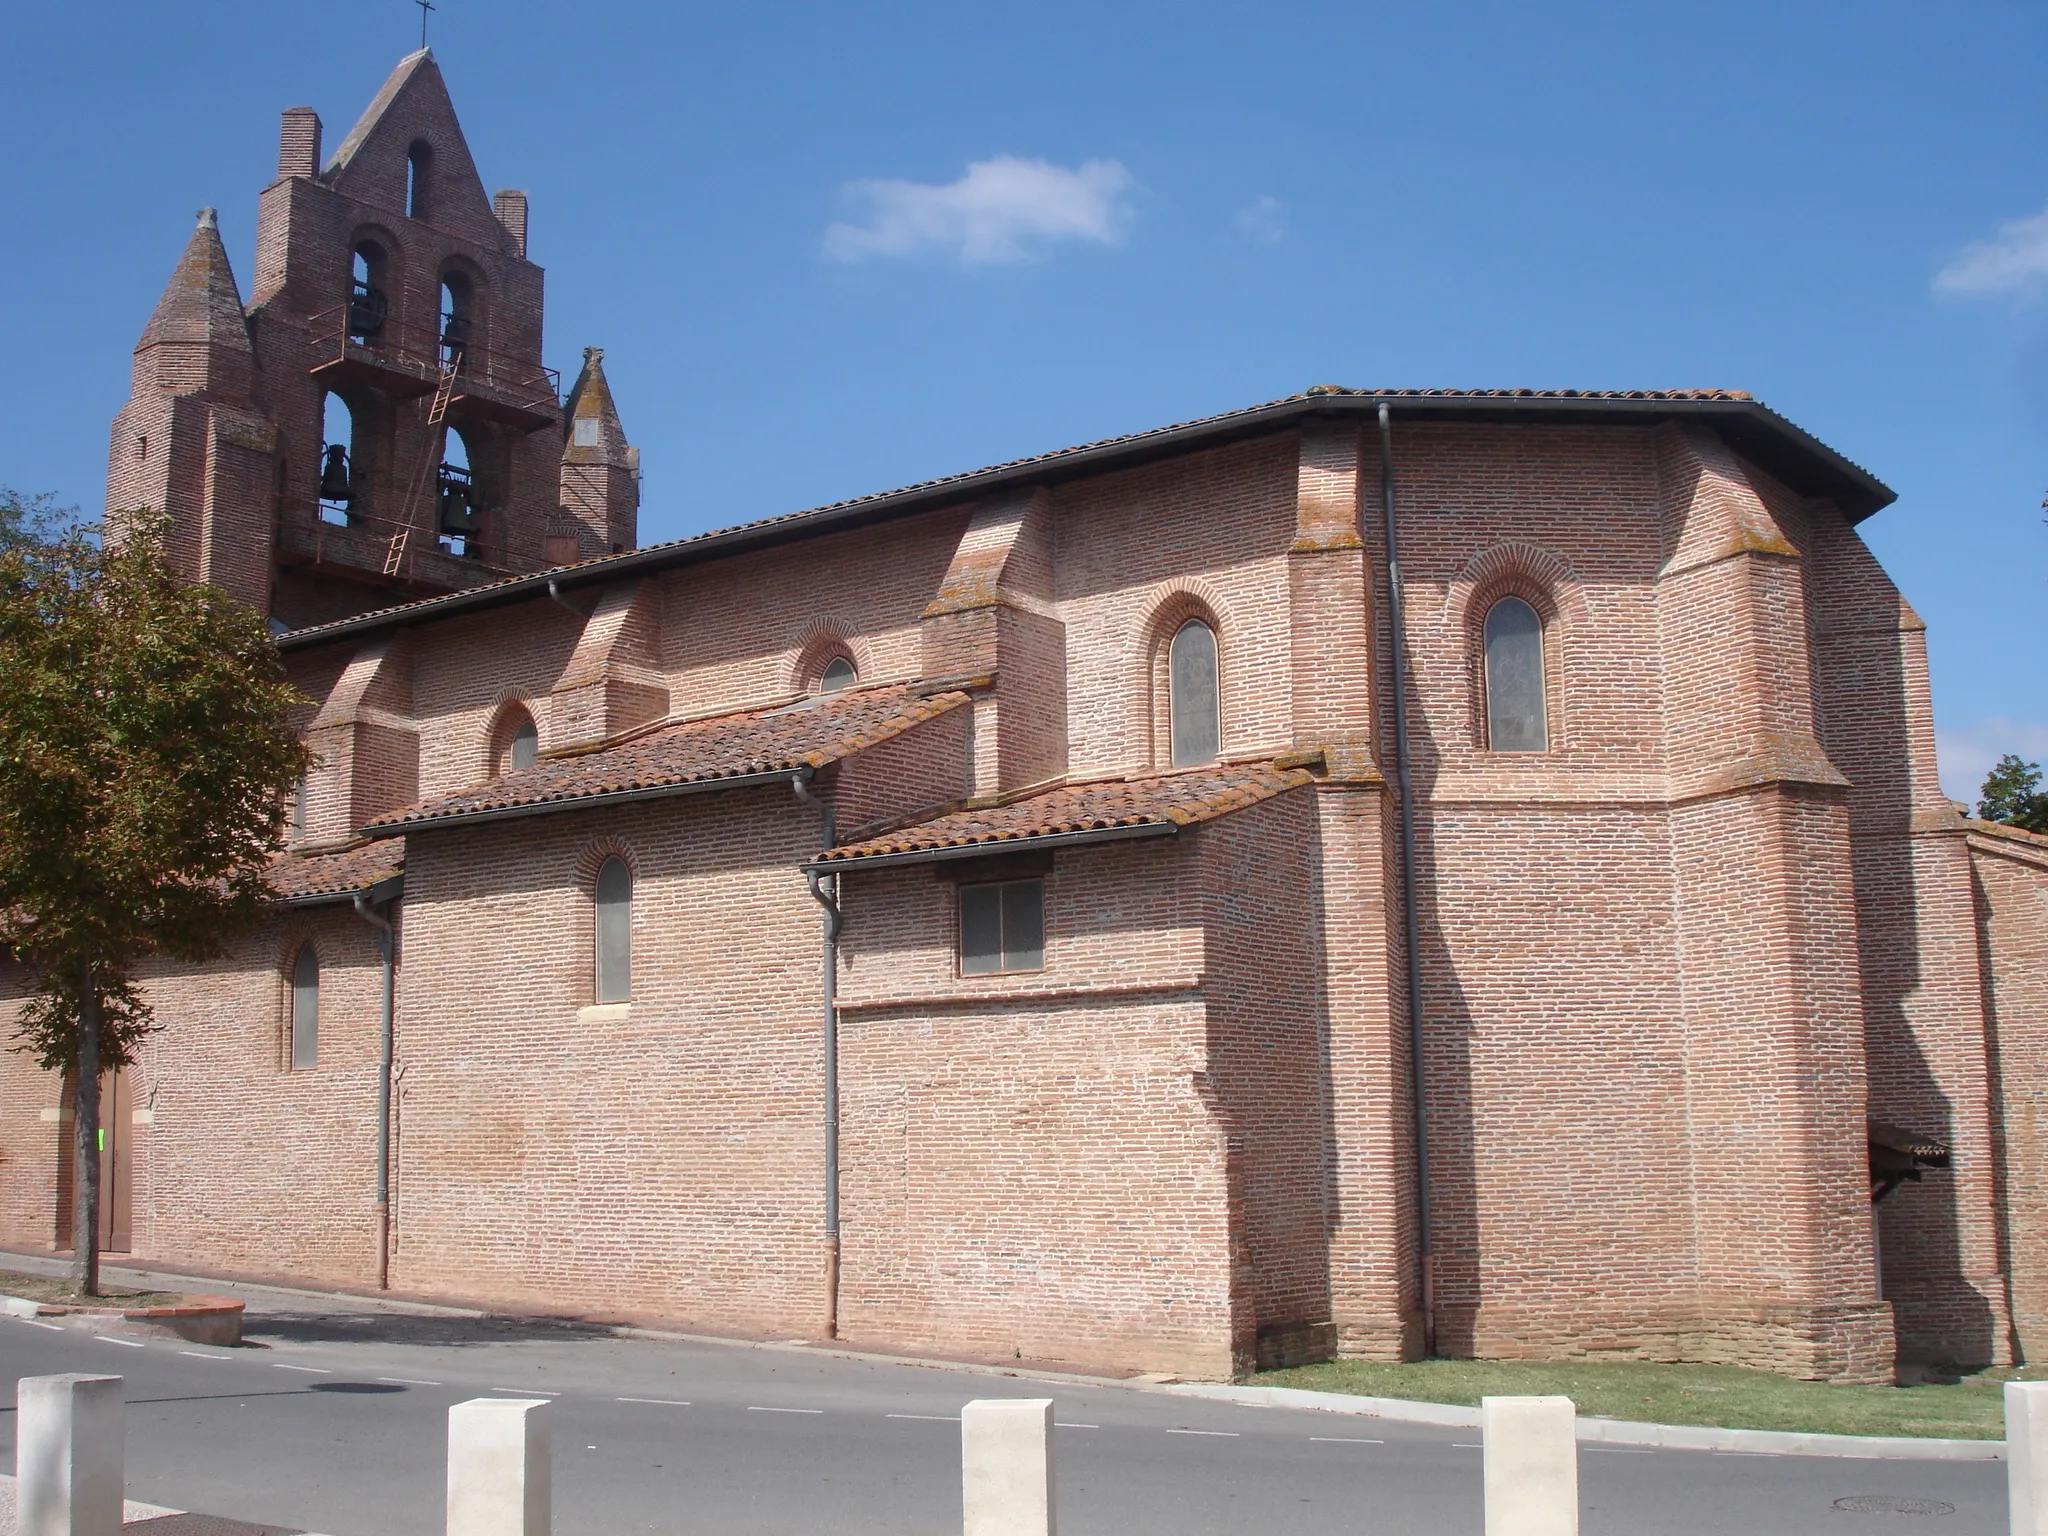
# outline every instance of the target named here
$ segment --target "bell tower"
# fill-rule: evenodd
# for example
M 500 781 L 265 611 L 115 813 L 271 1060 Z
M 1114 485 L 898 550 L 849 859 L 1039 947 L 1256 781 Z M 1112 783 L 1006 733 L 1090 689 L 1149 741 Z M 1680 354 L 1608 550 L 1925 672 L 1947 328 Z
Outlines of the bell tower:
M 181 571 L 225 586 L 292 629 L 632 547 L 638 452 L 627 446 L 600 370 L 601 420 L 595 498 L 570 466 L 592 454 L 576 444 L 557 375 L 542 362 L 544 273 L 527 258 L 528 197 L 513 189 L 486 196 L 433 54 L 424 48 L 402 60 L 323 167 L 321 119 L 304 106 L 284 111 L 276 180 L 261 194 L 252 292 L 245 310 L 210 213 L 204 215 L 137 349 L 132 397 L 115 424 L 109 475 L 110 525 L 124 509 L 150 505 L 172 514 L 172 552 Z

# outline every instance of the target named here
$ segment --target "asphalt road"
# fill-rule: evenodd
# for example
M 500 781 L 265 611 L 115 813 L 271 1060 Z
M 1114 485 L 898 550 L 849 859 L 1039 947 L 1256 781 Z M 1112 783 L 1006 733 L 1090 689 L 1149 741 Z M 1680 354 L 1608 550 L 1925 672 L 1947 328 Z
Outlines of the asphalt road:
M 556 1530 L 566 1536 L 653 1532 L 714 1536 L 953 1536 L 960 1528 L 957 1410 L 972 1397 L 1054 1397 L 1060 1526 L 1065 1536 L 1409 1536 L 1477 1536 L 1482 1526 L 1477 1432 L 1195 1400 L 1124 1385 L 1050 1384 L 985 1372 L 850 1360 L 804 1351 L 641 1339 L 499 1319 L 420 1315 L 247 1290 L 249 1344 L 229 1351 L 158 1339 L 135 1345 L 19 1319 L 0 1318 L 0 1362 L 11 1377 L 67 1371 L 111 1372 L 126 1377 L 128 1496 L 168 1506 L 344 1536 L 441 1536 L 446 1408 L 484 1394 L 547 1395 L 554 1399 Z M 1916 1528 L 1920 1516 L 1847 1514 L 1831 1507 L 1841 1496 L 1891 1495 L 1953 1504 L 1955 1513 L 1927 1522 L 1946 1536 L 1997 1536 L 2006 1530 L 2003 1464 L 1830 1459 L 1583 1447 L 1580 1472 L 1586 1536 L 1782 1536 Z M 0 1454 L 12 1465 L 12 1391 L 0 1415 Z

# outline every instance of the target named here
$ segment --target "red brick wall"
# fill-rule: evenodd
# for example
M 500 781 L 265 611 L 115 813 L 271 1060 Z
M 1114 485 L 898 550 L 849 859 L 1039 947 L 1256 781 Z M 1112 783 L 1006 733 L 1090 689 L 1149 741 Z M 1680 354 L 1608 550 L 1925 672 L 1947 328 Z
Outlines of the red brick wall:
M 1062 853 L 1046 879 L 1046 967 L 1036 974 L 958 976 L 956 886 L 925 866 L 847 873 L 842 879 L 843 1254 L 840 1326 L 850 1342 L 1112 1363 L 1219 1375 L 1250 1361 L 1253 1316 L 1233 1277 L 1228 1131 L 1201 1079 L 1211 1068 L 1204 1002 L 1203 867 L 1196 849 L 1143 843 Z
M 133 1251 L 139 1258 L 239 1273 L 358 1284 L 375 1284 L 377 1103 L 382 974 L 373 931 L 347 904 L 290 910 L 204 967 L 152 965 L 139 974 L 162 1029 L 148 1036 L 127 1081 L 148 1122 L 134 1126 Z M 0 1242 L 32 1249 L 51 1245 L 56 1228 L 56 1127 L 38 1117 L 57 1102 L 58 1075 L 38 1073 L 22 1056 L 8 1056 L 0 1067 L 0 1104 L 10 1176 L 0 1179 Z M 299 946 L 311 941 L 321 961 L 318 1066 L 291 1070 L 289 982 Z
M 1991 1058 L 1991 1102 L 1998 1131 L 2000 1240 L 2011 1277 L 2011 1311 L 2016 1357 L 2035 1364 L 2048 1355 L 2048 838 L 1976 822 L 1969 836 Z
M 2030 1185 L 2012 1160 L 2012 1121 L 2041 1072 L 2001 1014 L 2002 1057 L 1988 1058 L 1964 842 L 1936 787 L 1918 626 L 1833 507 L 1795 497 L 1706 434 L 1670 428 L 1421 426 L 1395 420 L 1409 644 L 1440 1344 L 1453 1352 L 1701 1357 L 1864 1381 L 1886 1370 L 1895 1303 L 1906 1348 L 1998 1359 L 2006 1264 Z M 1177 615 L 1205 612 L 1219 625 L 1226 756 L 1323 747 L 1332 781 L 1180 837 L 1062 854 L 1052 870 L 1048 968 L 1032 977 L 956 977 L 951 888 L 921 868 L 846 874 L 846 1331 L 856 1339 L 1207 1369 L 1328 1349 L 1391 1358 L 1419 1344 L 1416 1219 L 1389 691 L 1391 636 L 1375 442 L 1327 424 L 673 570 L 588 622 L 545 600 L 417 626 L 408 693 L 364 691 L 352 719 L 417 731 L 417 794 L 468 789 L 490 772 L 492 733 L 517 703 L 551 736 L 550 693 L 612 685 L 580 736 L 593 740 L 659 703 L 680 719 L 785 701 L 839 648 L 874 682 L 986 665 L 976 702 L 821 777 L 847 829 L 1065 769 L 1073 777 L 1151 772 L 1160 752 L 1159 646 Z M 399 1284 L 505 1302 L 599 1305 L 736 1328 L 811 1329 L 822 1308 L 817 1111 L 818 914 L 795 864 L 816 849 L 816 820 L 781 786 L 420 834 L 407 870 Z M 1535 754 L 1486 749 L 1481 631 L 1488 604 L 1512 592 L 1542 615 L 1550 744 Z M 614 845 L 642 869 L 640 993 L 624 1014 L 589 1014 L 589 876 Z M 1881 1113 L 1955 1141 L 1957 1168 L 1885 1203 L 1885 1298 L 1877 1292 L 1865 1159 L 1865 1094 Z M 404 786 L 402 757 L 357 729 L 331 831 Z M 344 646 L 295 660 L 295 676 L 340 714 L 364 659 Z

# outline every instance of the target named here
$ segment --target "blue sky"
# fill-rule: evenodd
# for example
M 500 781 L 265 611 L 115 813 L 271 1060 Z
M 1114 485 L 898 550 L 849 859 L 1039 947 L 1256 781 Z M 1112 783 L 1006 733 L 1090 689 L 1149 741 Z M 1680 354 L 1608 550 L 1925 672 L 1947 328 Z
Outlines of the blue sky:
M 532 192 L 532 255 L 549 269 L 549 361 L 571 373 L 582 344 L 602 345 L 629 432 L 644 450 L 647 542 L 1293 393 L 1307 386 L 1745 387 L 1877 474 L 1901 494 L 1863 530 L 1930 626 L 1946 783 L 1965 795 L 2000 750 L 2048 761 L 2048 536 L 2039 510 L 2048 476 L 2048 9 L 2035 4 L 1521 5 L 893 4 L 843 7 L 439 0 L 432 36 L 485 181 Z M 331 149 L 419 30 L 408 0 L 6 7 L 0 41 L 15 66 L 0 106 L 0 197 L 14 228 L 0 250 L 8 324 L 0 393 L 0 482 L 100 509 L 107 424 L 126 394 L 128 353 L 202 204 L 216 204 L 239 278 L 249 278 L 256 194 L 273 173 L 281 108 L 318 108 Z

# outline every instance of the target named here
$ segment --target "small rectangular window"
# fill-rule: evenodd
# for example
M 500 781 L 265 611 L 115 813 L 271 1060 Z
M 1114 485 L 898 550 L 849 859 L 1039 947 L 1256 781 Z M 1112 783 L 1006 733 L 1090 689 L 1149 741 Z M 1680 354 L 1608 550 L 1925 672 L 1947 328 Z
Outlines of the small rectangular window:
M 601 421 L 594 417 L 580 417 L 575 419 L 573 427 L 573 447 L 596 447 L 601 445 Z
M 1031 880 L 960 888 L 960 964 L 962 974 L 973 975 L 1042 969 L 1044 962 L 1043 881 Z

